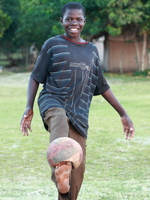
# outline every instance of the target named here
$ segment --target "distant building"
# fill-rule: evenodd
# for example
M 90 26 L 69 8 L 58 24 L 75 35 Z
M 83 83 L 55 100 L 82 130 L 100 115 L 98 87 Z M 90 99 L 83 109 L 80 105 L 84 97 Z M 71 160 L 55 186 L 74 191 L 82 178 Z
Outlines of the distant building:
M 136 71 L 139 67 L 141 60 L 141 56 L 142 52 L 143 42 L 139 42 L 135 43 L 133 36 L 127 33 L 125 37 L 122 35 L 115 37 L 108 35 L 107 38 L 103 37 L 93 41 L 99 50 L 100 58 L 102 62 L 103 69 L 108 72 L 121 72 L 119 73 L 128 72 L 132 72 Z M 145 65 L 148 66 L 150 61 L 149 55 L 147 52 L 147 55 L 145 59 Z M 138 55 L 137 50 L 139 53 L 139 57 L 138 59 Z

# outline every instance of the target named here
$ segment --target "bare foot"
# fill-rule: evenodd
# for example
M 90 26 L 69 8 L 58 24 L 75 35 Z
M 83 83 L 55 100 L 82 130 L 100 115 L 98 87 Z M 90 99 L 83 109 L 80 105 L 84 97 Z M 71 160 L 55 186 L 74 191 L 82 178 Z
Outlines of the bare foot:
M 55 176 L 56 178 L 58 191 L 63 194 L 67 193 L 68 191 L 69 193 L 70 188 L 69 179 L 70 173 L 72 169 L 72 163 L 68 161 L 64 162 L 63 162 L 59 164 L 55 167 Z

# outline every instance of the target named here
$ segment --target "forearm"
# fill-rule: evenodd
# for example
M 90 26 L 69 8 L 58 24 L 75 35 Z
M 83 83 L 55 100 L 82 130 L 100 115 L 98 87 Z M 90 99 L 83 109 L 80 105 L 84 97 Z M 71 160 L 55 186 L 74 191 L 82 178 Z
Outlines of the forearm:
M 109 89 L 104 93 L 102 95 L 109 104 L 117 111 L 120 116 L 121 117 L 128 114 L 126 112 L 124 109 L 116 98 L 111 90 L 112 89 Z
M 39 83 L 35 81 L 35 80 L 30 78 L 29 81 L 27 93 L 27 101 L 26 108 L 31 109 L 33 109 L 34 103 L 35 98 L 38 90 L 39 84 Z

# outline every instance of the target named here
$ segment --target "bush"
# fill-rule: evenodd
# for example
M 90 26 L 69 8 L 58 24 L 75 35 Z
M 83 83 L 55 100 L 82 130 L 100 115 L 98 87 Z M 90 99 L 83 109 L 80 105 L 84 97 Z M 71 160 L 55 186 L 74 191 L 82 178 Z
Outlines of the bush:
M 133 75 L 134 76 L 139 76 L 150 77 L 150 69 L 147 69 L 143 71 L 139 71 L 139 70 L 134 72 Z

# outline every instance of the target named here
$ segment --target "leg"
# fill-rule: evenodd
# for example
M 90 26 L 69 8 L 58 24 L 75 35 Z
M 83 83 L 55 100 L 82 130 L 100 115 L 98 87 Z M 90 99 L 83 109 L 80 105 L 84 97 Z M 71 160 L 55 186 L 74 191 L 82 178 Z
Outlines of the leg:
M 69 135 L 69 131 L 68 118 L 64 109 L 58 107 L 55 107 L 48 109 L 45 113 L 44 123 L 48 126 L 48 130 L 50 133 L 50 143 L 54 140 L 60 137 L 68 137 Z M 52 168 L 51 178 L 52 180 L 55 184 L 58 189 L 60 185 L 63 190 L 63 188 L 61 184 L 60 183 L 58 186 L 57 181 L 61 182 L 59 181 L 63 178 L 65 177 L 63 176 L 69 176 L 72 168 L 72 166 L 69 166 L 67 162 L 67 165 L 61 166 L 57 168 Z M 58 200 L 68 200 L 68 194 L 61 195 L 58 191 Z M 60 175 L 61 170 L 63 172 L 69 172 L 67 173 L 63 173 L 62 178 Z M 56 181 L 56 179 L 55 174 L 59 174 Z M 69 184 L 68 185 L 70 188 Z
M 76 200 L 82 184 L 84 176 L 85 166 L 86 149 L 86 139 L 81 136 L 72 125 L 73 124 L 69 123 L 69 137 L 75 140 L 81 145 L 83 152 L 83 160 L 79 167 L 77 169 L 73 169 L 71 172 L 70 189 L 69 200 Z
M 45 114 L 44 122 L 48 125 L 50 134 L 50 142 L 51 142 L 55 139 L 61 137 L 69 137 L 77 141 L 81 146 L 83 150 L 83 160 L 79 167 L 77 169 L 73 169 L 71 172 L 70 183 L 70 189 L 69 194 L 59 194 L 58 200 L 76 200 L 81 187 L 84 175 L 85 165 L 86 145 L 86 139 L 81 136 L 72 125 L 69 121 L 67 116 L 66 115 L 65 110 L 61 108 L 50 108 Z M 57 188 L 57 184 L 55 175 L 54 171 L 56 170 L 52 169 L 52 178 L 53 182 L 55 182 Z
M 59 200 L 76 200 L 82 184 L 84 176 L 85 166 L 86 149 L 86 139 L 81 136 L 73 126 L 70 121 L 69 126 L 69 137 L 73 139 L 78 142 L 81 146 L 83 151 L 83 159 L 80 165 L 77 169 L 72 169 L 70 179 L 70 186 L 69 197 L 65 197 L 60 194 L 59 195 Z
M 60 137 L 68 137 L 69 133 L 68 116 L 67 118 L 66 113 L 64 109 L 58 107 L 54 107 L 49 109 L 45 112 L 45 116 L 44 121 L 47 126 L 48 124 L 48 130 L 50 133 L 50 142 L 51 142 L 56 139 Z

